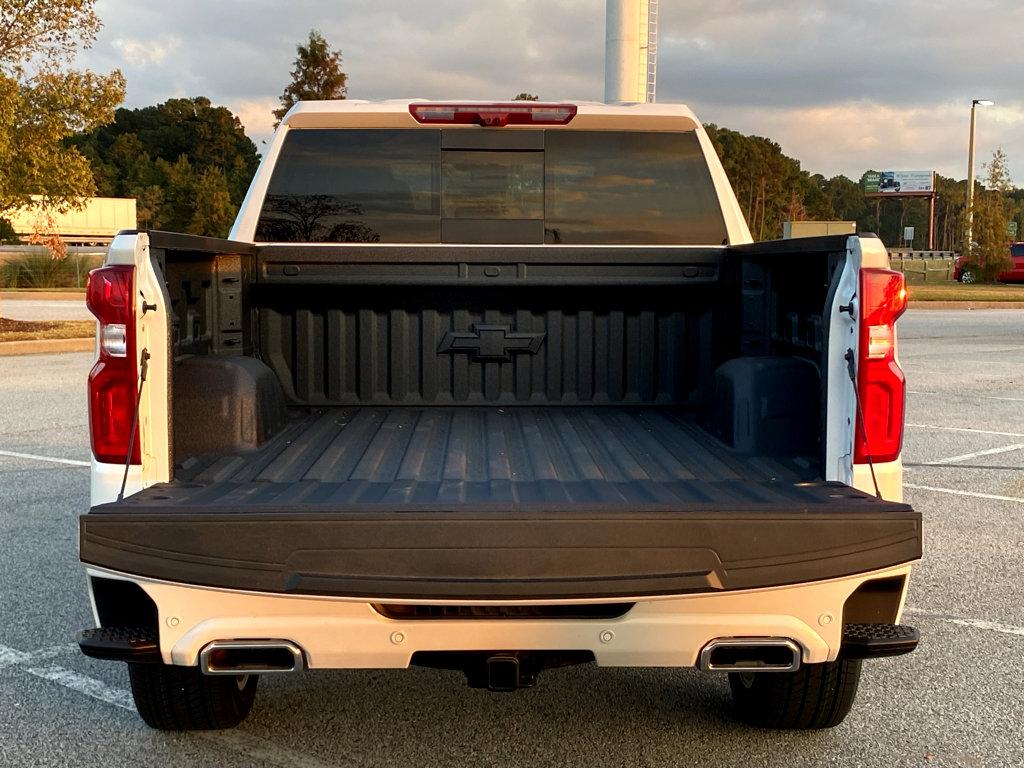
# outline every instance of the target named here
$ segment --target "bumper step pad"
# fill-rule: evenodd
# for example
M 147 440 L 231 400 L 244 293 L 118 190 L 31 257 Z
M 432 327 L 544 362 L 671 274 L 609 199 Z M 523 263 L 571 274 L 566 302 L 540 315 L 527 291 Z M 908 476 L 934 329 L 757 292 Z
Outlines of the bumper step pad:
M 78 643 L 82 652 L 87 656 L 99 659 L 143 663 L 160 663 L 161 659 L 157 631 L 151 629 L 132 627 L 109 627 L 82 630 L 79 634 Z
M 907 625 L 880 624 L 849 624 L 844 626 L 842 641 L 842 656 L 851 659 L 864 659 L 904 655 L 915 650 L 920 640 L 920 634 L 917 629 Z

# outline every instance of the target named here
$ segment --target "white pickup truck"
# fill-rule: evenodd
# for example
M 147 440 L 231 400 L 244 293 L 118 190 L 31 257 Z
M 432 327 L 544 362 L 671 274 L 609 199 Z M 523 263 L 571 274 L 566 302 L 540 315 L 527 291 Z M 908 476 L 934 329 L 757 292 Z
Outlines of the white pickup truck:
M 163 729 L 225 728 L 239 724 L 253 705 L 259 675 L 309 669 L 430 667 L 463 670 L 470 685 L 503 692 L 532 685 L 544 668 L 569 665 L 692 667 L 728 673 L 739 716 L 751 723 L 774 728 L 825 728 L 841 722 L 854 701 L 862 659 L 910 652 L 919 634 L 898 623 L 912 565 L 922 555 L 921 515 L 901 502 L 904 379 L 897 360 L 895 323 L 906 307 L 904 284 L 877 238 L 843 236 L 754 244 L 713 147 L 697 118 L 681 104 L 301 102 L 281 121 L 227 240 L 159 232 L 119 234 L 88 286 L 88 305 L 99 321 L 97 362 L 89 376 L 92 469 L 91 508 L 80 520 L 80 546 L 97 627 L 79 635 L 84 654 L 127 662 L 137 708 L 148 725 Z

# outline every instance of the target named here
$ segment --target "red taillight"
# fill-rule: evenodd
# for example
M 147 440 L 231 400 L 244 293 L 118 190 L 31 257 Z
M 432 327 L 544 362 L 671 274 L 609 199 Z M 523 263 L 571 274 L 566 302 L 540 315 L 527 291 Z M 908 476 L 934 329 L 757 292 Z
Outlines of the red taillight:
M 907 307 L 907 295 L 903 273 L 880 269 L 862 269 L 860 286 L 861 308 L 858 377 L 858 390 L 863 419 L 858 418 L 854 457 L 855 463 L 893 461 L 899 456 L 902 444 L 905 400 L 905 378 L 895 359 L 895 323 Z
M 509 125 L 564 125 L 569 123 L 577 114 L 577 106 L 568 104 L 532 103 L 515 102 L 508 103 L 474 104 L 418 103 L 410 105 L 409 109 L 414 119 L 423 124 L 462 124 L 498 127 Z
M 122 464 L 126 463 L 129 443 L 133 443 L 130 464 L 141 464 L 141 456 L 137 428 L 133 441 L 131 436 L 137 398 L 137 366 L 135 336 L 134 266 L 108 266 L 90 271 L 86 299 L 88 308 L 99 322 L 99 358 L 89 374 L 89 415 L 93 454 L 99 462 Z

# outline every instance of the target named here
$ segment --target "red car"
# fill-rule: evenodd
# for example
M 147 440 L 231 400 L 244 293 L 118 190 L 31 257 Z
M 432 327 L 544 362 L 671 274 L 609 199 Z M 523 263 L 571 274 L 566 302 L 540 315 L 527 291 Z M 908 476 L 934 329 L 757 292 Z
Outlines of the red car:
M 1013 263 L 1012 267 L 996 276 L 999 282 L 1006 283 L 1024 282 L 1024 242 L 1019 242 L 1011 245 L 1010 255 Z M 967 284 L 976 282 L 978 276 L 973 266 L 966 266 L 966 257 L 962 255 L 955 258 L 953 276 L 955 280 Z

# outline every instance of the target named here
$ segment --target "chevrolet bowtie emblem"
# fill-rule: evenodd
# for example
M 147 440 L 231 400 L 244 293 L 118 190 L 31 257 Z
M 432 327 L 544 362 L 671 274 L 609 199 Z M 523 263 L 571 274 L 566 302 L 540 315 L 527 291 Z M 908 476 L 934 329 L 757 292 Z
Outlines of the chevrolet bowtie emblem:
M 474 324 L 472 331 L 461 332 L 457 331 L 447 331 L 438 349 L 438 353 L 461 354 L 468 354 L 478 361 L 510 361 L 512 354 L 537 354 L 545 338 L 546 332 L 512 332 L 509 326 L 498 325 Z

